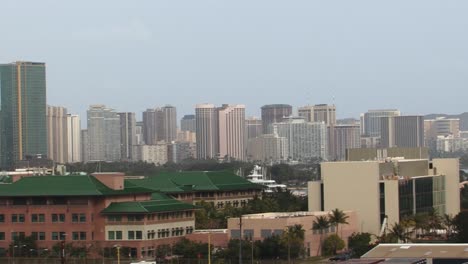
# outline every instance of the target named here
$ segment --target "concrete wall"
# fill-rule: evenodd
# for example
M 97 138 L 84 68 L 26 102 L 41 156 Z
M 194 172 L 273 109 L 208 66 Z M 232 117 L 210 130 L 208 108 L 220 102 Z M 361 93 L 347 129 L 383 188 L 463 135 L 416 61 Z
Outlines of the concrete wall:
M 324 209 L 327 211 L 337 208 L 341 210 L 351 210 L 356 211 L 360 220 L 358 228 L 360 232 L 368 232 L 376 235 L 380 230 L 380 216 L 379 193 L 379 162 L 370 161 L 368 162 L 326 162 L 321 164 L 321 169 L 324 186 Z
M 312 182 L 308 182 L 308 211 L 321 211 L 321 205 L 322 201 L 321 196 L 321 188 L 322 182 L 320 181 L 310 181 Z
M 419 176 L 423 176 L 428 174 L 429 164 L 428 160 L 410 160 L 406 161 L 398 161 L 398 175 L 401 176 L 410 177 Z
M 433 165 L 435 169 L 437 174 L 445 174 L 446 202 L 446 213 L 454 216 L 460 212 L 460 199 L 459 176 L 459 159 L 433 159 Z
M 399 223 L 399 188 L 398 190 L 399 185 L 398 180 L 386 180 L 384 182 L 385 204 L 385 213 L 388 217 L 387 221 L 388 225 L 387 227 L 389 228 L 396 223 Z

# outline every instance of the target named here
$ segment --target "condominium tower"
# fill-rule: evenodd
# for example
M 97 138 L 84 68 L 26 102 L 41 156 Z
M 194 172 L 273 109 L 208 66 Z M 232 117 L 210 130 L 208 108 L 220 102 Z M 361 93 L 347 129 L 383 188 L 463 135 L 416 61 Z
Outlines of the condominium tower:
M 47 106 L 46 116 L 47 122 L 47 133 L 48 153 L 48 157 L 54 161 L 59 163 L 63 163 L 67 162 L 68 147 L 67 136 L 67 109 L 63 107 L 53 106 Z
M 245 105 L 230 105 L 224 104 L 219 108 L 217 109 L 218 125 L 219 149 L 219 158 L 233 158 L 239 160 L 245 160 L 245 150 L 244 146 L 245 138 Z
M 196 143 L 197 155 L 196 155 L 198 159 L 205 159 L 216 158 L 218 155 L 218 142 L 218 128 L 216 110 L 215 106 L 212 104 L 198 104 L 195 109 L 196 123 Z
M 298 114 L 299 116 L 304 118 L 306 122 L 323 122 L 327 125 L 337 124 L 336 123 L 336 109 L 335 105 L 319 104 L 317 105 L 300 107 L 298 110 Z
M 271 129 L 271 125 L 274 123 L 278 123 L 283 121 L 288 117 L 292 115 L 292 107 L 291 105 L 283 104 L 273 104 L 269 105 L 265 105 L 261 107 L 261 115 L 263 127 L 263 134 L 267 134 L 272 132 Z
M 87 112 L 88 132 L 87 131 L 89 142 L 89 159 L 92 161 L 117 161 L 121 159 L 120 144 L 120 118 L 114 110 L 102 105 L 91 105 Z
M 381 133 L 381 118 L 384 117 L 400 116 L 401 114 L 399 110 L 393 109 L 381 109 L 379 110 L 370 110 L 364 114 L 361 120 L 361 126 L 363 126 L 363 131 L 365 136 L 370 137 L 380 137 Z
M 132 160 L 133 145 L 135 145 L 136 137 L 136 126 L 135 113 L 127 112 L 118 113 L 120 120 L 120 145 L 121 159 L 126 161 Z
M 179 128 L 183 131 L 186 131 L 195 132 L 196 128 L 196 126 L 195 115 L 184 115 L 182 119 L 181 120 L 181 128 Z
M 35 62 L 19 62 L 21 61 L 8 64 L 0 64 L 1 111 L 1 168 L 10 168 L 14 166 L 15 162 L 22 160 L 28 155 L 47 154 L 46 102 L 46 67 L 45 63 Z
M 423 116 L 396 116 L 392 117 L 385 117 L 381 118 L 381 147 L 424 147 L 424 120 Z
M 82 161 L 81 148 L 81 126 L 80 117 L 77 115 L 67 114 L 67 153 L 68 151 L 67 158 L 67 162 L 71 163 L 80 162 Z

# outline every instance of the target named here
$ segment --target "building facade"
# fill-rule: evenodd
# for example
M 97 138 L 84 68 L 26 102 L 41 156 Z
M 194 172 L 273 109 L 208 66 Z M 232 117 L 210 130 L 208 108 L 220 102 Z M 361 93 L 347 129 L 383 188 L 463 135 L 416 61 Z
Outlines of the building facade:
M 164 141 L 167 143 L 169 143 L 177 139 L 177 114 L 176 107 L 170 105 L 166 105 L 160 109 L 161 113 L 161 121 L 160 119 L 161 124 L 157 126 L 159 128 L 158 132 L 158 140 L 160 141 Z
M 168 162 L 168 144 L 163 142 L 153 145 L 137 145 L 133 146 L 133 161 L 142 161 L 155 164 L 156 165 L 162 165 Z
M 58 163 L 63 163 L 67 162 L 68 146 L 67 133 L 67 109 L 63 107 L 53 106 L 48 105 L 46 113 L 47 125 L 47 138 L 48 152 L 47 154 L 48 158 Z
M 272 129 L 271 126 L 273 123 L 277 123 L 282 122 L 288 117 L 292 115 L 292 107 L 291 105 L 283 104 L 273 104 L 269 105 L 265 105 L 261 107 L 261 115 L 263 131 L 263 134 L 267 134 L 272 133 Z
M 121 141 L 120 128 L 120 119 L 118 114 L 114 110 L 103 105 L 91 105 L 87 112 L 87 125 L 89 144 L 89 160 L 94 161 L 119 161 L 121 157 L 121 152 L 120 145 Z
M 219 157 L 230 160 L 232 158 L 238 160 L 245 160 L 245 105 L 229 105 L 225 104 L 217 110 L 218 124 L 219 152 Z
M 370 110 L 362 115 L 361 121 L 362 131 L 364 132 L 364 136 L 369 137 L 380 137 L 381 135 L 381 118 L 384 117 L 400 116 L 401 114 L 399 110 L 393 109 L 381 109 L 377 110 Z
M 196 130 L 196 124 L 195 115 L 184 115 L 182 119 L 181 120 L 181 126 L 180 130 L 182 131 L 186 131 L 195 132 Z
M 120 121 L 120 150 L 121 154 L 120 155 L 122 160 L 130 161 L 132 158 L 133 146 L 136 145 L 136 124 L 135 113 L 125 112 L 118 113 Z
M 276 134 L 264 134 L 258 137 L 249 139 L 247 146 L 247 158 L 249 161 L 260 162 L 269 162 L 276 163 L 286 161 L 290 155 L 289 154 L 288 139 L 285 137 L 281 137 Z
M 329 160 L 342 161 L 346 160 L 346 149 L 359 148 L 361 147 L 360 129 L 360 125 L 329 125 L 328 128 L 328 142 L 329 156 Z
M 424 139 L 424 121 L 423 116 L 397 116 L 393 117 L 381 117 L 381 138 L 380 143 L 382 147 L 424 147 L 425 140 Z
M 196 155 L 198 159 L 208 159 L 215 158 L 219 157 L 218 148 L 219 150 L 218 125 L 218 120 L 215 106 L 212 104 L 198 104 L 195 109 L 196 123 L 196 141 L 197 155 Z
M 81 124 L 80 117 L 77 115 L 67 114 L 67 152 L 68 150 L 67 157 L 67 162 L 69 163 L 82 162 L 81 139 Z
M 46 90 L 46 67 L 45 63 L 35 62 L 26 62 L 18 61 L 18 62 L 7 64 L 0 64 L 1 110 L 1 121 L 0 125 L 1 133 L 1 151 L 0 156 L 2 168 L 13 168 L 16 162 L 25 159 L 26 155 L 47 155 Z
M 246 134 L 246 140 L 251 140 L 249 139 L 255 138 L 261 136 L 263 132 L 262 133 L 263 129 L 262 120 L 259 119 L 254 117 L 250 117 L 245 120 Z
M 300 107 L 298 110 L 298 114 L 299 116 L 304 118 L 306 122 L 323 122 L 327 125 L 331 125 L 336 124 L 336 109 L 335 105 L 320 104 L 316 104 L 318 105 Z

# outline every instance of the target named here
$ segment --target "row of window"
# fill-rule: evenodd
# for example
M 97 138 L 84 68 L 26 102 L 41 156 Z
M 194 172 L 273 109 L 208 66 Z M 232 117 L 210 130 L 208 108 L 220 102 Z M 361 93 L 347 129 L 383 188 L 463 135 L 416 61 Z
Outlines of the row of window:
M 80 198 L 68 199 L 63 197 L 47 198 L 42 197 L 38 197 L 36 198 L 24 198 L 4 199 L 0 199 L 0 205 L 11 205 L 15 206 L 32 205 L 87 205 L 89 200 L 85 198 L 81 199 Z
M 151 214 L 146 216 L 147 220 L 156 220 L 154 219 L 160 220 L 171 219 L 188 218 L 193 216 L 193 212 L 191 211 L 182 211 L 178 212 L 162 213 L 155 214 Z M 144 215 L 127 215 L 126 218 L 128 222 L 134 222 L 143 221 L 145 217 Z M 124 218 L 124 216 L 120 215 L 111 215 L 107 216 L 107 221 L 110 222 L 121 222 Z
M 222 208 L 226 205 L 227 206 L 239 207 L 239 204 L 242 208 L 243 207 L 247 204 L 247 201 L 245 200 L 241 200 L 240 202 L 236 200 L 237 201 L 230 202 L 232 201 L 222 202 L 218 202 L 217 204 L 217 208 Z
M 176 227 L 178 228 L 166 229 L 158 229 L 156 233 L 155 230 L 150 230 L 147 232 L 146 239 L 155 239 L 157 233 L 157 238 L 162 238 L 178 236 L 184 236 L 184 227 Z M 127 231 L 127 240 L 143 240 L 143 231 Z M 108 240 L 123 240 L 123 231 L 108 231 Z M 192 234 L 194 229 L 192 225 L 188 227 L 185 227 L 185 234 Z
M 77 241 L 82 240 L 86 240 L 87 238 L 87 233 L 82 231 L 76 231 L 78 232 L 73 232 L 71 233 L 72 235 L 71 239 Z M 54 241 L 63 240 L 64 240 L 66 236 L 66 232 L 51 232 L 50 235 L 50 239 Z M 46 239 L 46 232 L 31 232 L 31 234 L 32 238 L 38 241 L 45 241 Z M 25 236 L 25 232 L 11 232 L 11 239 L 13 240 L 19 237 L 20 236 Z M 5 240 L 6 236 L 5 237 L 5 232 L 0 232 L 0 241 Z
M 86 214 L 84 213 L 74 213 L 71 215 L 72 223 L 85 223 L 86 221 Z M 31 222 L 34 223 L 44 223 L 46 222 L 46 218 L 45 214 L 31 214 Z M 65 214 L 51 214 L 51 222 L 54 223 L 64 223 L 66 219 Z M 24 223 L 26 219 L 25 214 L 12 214 L 11 217 L 11 222 L 14 223 Z M 5 216 L 4 214 L 0 214 L 0 223 L 6 222 L 5 221 Z

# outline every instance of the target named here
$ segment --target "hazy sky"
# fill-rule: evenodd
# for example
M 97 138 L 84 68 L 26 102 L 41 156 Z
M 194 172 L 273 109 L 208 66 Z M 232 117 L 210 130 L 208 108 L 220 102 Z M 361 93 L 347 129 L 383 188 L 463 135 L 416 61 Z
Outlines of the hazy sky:
M 237 0 L 137 1 L 33 1 L 0 1 L 0 63 L 21 60 L 42 61 L 47 63 L 48 104 L 66 106 L 69 111 L 83 115 L 90 104 L 105 104 L 119 111 L 134 111 L 141 120 L 141 110 L 170 103 L 178 108 L 178 117 L 194 112 L 194 104 L 208 102 L 218 104 L 229 103 L 246 105 L 248 115 L 258 116 L 262 105 L 273 103 L 287 103 L 296 107 L 308 104 L 336 103 L 338 118 L 358 117 L 359 113 L 375 108 L 397 108 L 407 114 L 423 114 L 436 112 L 457 113 L 468 111 L 468 1 L 393 0 L 383 1 L 332 0 L 312 1 Z

